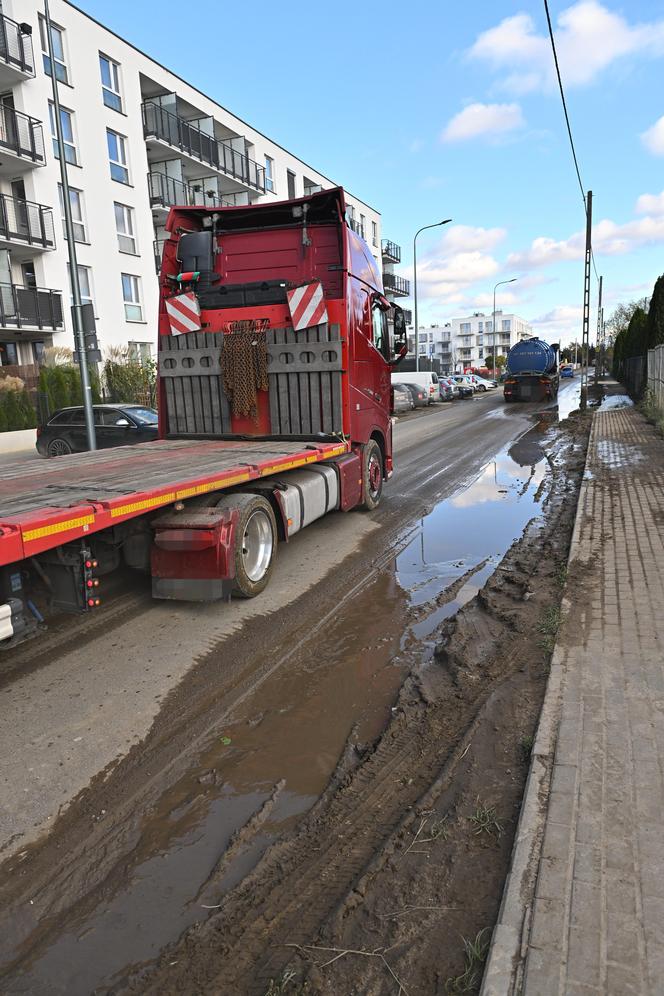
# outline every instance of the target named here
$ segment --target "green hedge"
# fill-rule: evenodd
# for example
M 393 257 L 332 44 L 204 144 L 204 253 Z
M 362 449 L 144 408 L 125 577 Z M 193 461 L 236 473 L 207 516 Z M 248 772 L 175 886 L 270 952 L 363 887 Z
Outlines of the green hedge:
M 49 411 L 53 413 L 60 408 L 79 405 L 83 403 L 82 389 L 79 367 L 72 365 L 58 365 L 51 367 L 43 367 L 40 372 L 39 387 L 41 394 L 47 398 Z M 93 402 L 98 404 L 101 400 L 99 378 L 91 372 L 91 382 Z
M 21 430 L 35 428 L 37 424 L 36 412 L 29 391 L 24 390 L 0 390 L 0 432 Z

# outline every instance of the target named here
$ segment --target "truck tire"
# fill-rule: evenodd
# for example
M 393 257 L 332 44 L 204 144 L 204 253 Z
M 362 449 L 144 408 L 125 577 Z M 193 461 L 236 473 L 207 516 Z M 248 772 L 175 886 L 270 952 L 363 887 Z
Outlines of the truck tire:
M 278 537 L 275 517 L 270 503 L 262 496 L 248 493 L 229 496 L 218 502 L 218 507 L 239 510 L 239 520 L 236 532 L 234 555 L 235 573 L 233 593 L 243 598 L 251 598 L 260 594 L 268 584 L 275 562 Z
M 381 450 L 376 440 L 370 440 L 363 448 L 363 509 L 371 511 L 377 507 L 381 500 L 383 485 L 383 463 Z

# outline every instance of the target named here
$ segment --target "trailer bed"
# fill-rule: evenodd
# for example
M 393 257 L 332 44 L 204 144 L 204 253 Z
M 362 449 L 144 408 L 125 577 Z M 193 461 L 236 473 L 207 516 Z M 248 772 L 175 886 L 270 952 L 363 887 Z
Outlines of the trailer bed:
M 154 442 L 39 461 L 18 459 L 4 462 L 0 474 L 0 566 L 9 564 L 182 500 L 341 455 L 349 448 L 344 442 L 238 441 L 159 440 Z

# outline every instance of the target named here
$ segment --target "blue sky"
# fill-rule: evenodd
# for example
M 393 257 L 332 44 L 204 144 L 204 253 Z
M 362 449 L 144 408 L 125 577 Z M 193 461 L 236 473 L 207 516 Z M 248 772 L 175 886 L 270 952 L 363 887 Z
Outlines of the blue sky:
M 524 316 L 550 341 L 580 337 L 583 270 L 583 205 L 571 159 L 540 0 L 488 0 L 363 4 L 338 0 L 333 9 L 293 0 L 281 5 L 255 0 L 250 4 L 200 0 L 193 6 L 166 0 L 78 0 L 84 10 L 382 212 L 384 235 L 403 246 L 402 274 L 412 276 L 412 236 L 418 227 L 451 215 L 455 224 L 418 238 L 419 320 L 427 323 L 490 308 L 494 283 L 516 275 L 517 282 L 498 291 L 499 304 Z M 605 284 L 605 315 L 616 302 L 646 295 L 664 268 L 664 9 L 660 0 L 549 0 L 584 186 L 594 191 L 595 258 Z

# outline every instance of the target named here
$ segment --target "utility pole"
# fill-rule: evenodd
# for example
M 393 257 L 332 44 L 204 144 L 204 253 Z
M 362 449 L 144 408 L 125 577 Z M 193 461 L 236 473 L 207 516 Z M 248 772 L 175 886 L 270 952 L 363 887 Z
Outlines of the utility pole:
M 603 314 L 602 301 L 603 277 L 601 274 L 599 280 L 599 288 L 597 318 L 596 351 L 595 360 L 595 374 L 594 379 L 597 384 L 603 371 L 603 353 L 604 347 L 602 331 L 602 327 L 603 323 L 602 318 Z
M 586 202 L 586 237 L 584 277 L 583 312 L 582 339 L 581 375 L 580 410 L 585 411 L 587 407 L 588 387 L 588 359 L 589 337 L 590 305 L 590 289 L 592 246 L 592 191 L 588 191 Z
M 91 388 L 87 358 L 81 296 L 73 224 L 71 211 L 70 194 L 60 112 L 60 105 L 54 57 L 52 47 L 51 24 L 48 0 L 44 0 L 45 24 L 48 52 L 50 62 L 56 136 L 58 145 L 66 235 L 73 303 L 72 314 L 75 342 L 79 361 L 88 450 L 97 450 L 95 430 Z

